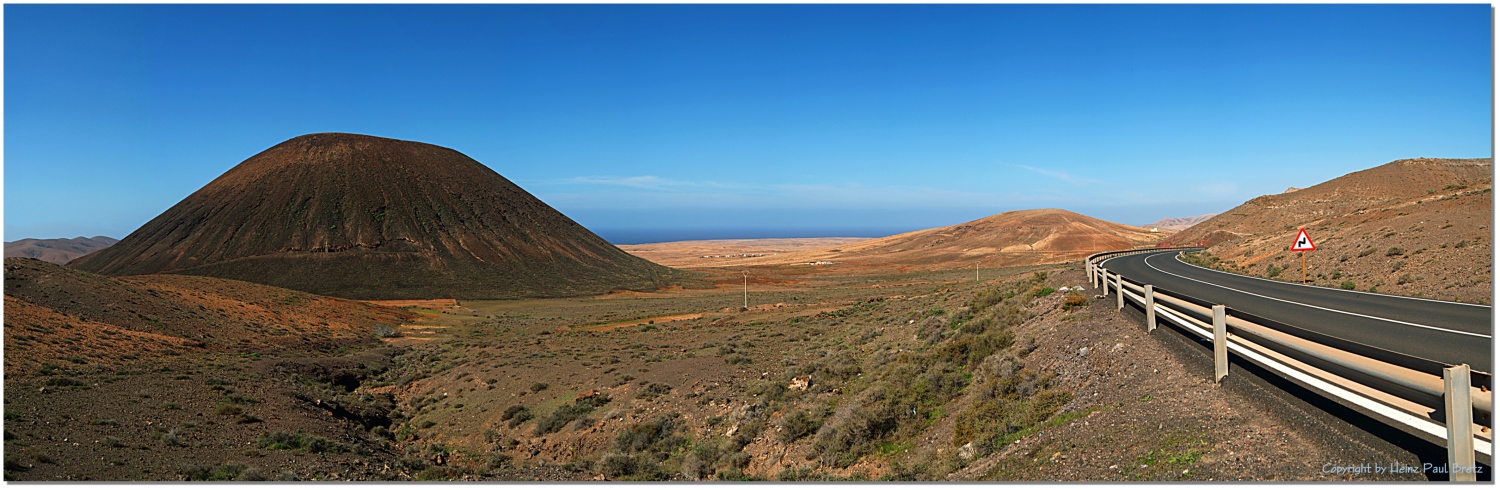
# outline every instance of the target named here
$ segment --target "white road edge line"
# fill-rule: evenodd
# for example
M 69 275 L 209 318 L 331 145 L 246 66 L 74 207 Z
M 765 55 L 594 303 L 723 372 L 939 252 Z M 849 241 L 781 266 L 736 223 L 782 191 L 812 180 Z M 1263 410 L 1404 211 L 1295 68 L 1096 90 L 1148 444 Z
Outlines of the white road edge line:
M 1490 339 L 1493 336 L 1419 324 L 1367 315 L 1285 300 L 1231 288 L 1165 271 L 1158 268 L 1150 263 L 1148 259 L 1163 254 L 1146 254 L 1143 263 L 1157 271 L 1166 274 L 1224 289 L 1254 296 L 1281 302 L 1338 313 L 1395 323 L 1421 328 L 1483 338 Z
M 1287 285 L 1315 288 L 1341 292 L 1350 291 L 1346 290 L 1314 285 L 1301 284 L 1278 281 L 1252 276 L 1246 275 L 1233 274 L 1204 267 L 1184 261 L 1180 259 L 1177 261 L 1186 265 L 1214 273 L 1263 281 Z M 1484 308 L 1492 308 L 1488 305 L 1481 305 L 1448 301 L 1426 298 L 1399 296 L 1387 294 L 1356 291 L 1360 294 L 1366 294 L 1406 300 L 1415 300 L 1466 306 Z

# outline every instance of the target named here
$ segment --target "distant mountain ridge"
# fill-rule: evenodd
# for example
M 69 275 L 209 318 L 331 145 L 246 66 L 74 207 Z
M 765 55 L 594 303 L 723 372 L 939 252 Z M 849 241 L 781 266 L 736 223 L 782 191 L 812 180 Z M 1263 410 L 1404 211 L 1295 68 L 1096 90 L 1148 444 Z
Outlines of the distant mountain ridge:
M 242 280 L 331 296 L 358 299 L 413 299 L 436 298 L 487 299 L 589 295 L 620 289 L 655 289 L 685 274 L 625 253 L 482 164 L 454 150 L 429 144 L 353 134 L 322 133 L 296 137 L 250 157 L 112 246 L 67 264 L 85 271 L 114 275 L 173 273 Z
M 1142 228 L 1115 223 L 1060 209 L 1033 209 L 1006 212 L 955 225 L 921 230 L 847 244 L 822 250 L 726 262 L 722 265 L 754 265 L 778 263 L 821 262 L 892 265 L 908 270 L 931 270 L 971 267 L 978 263 L 983 267 L 991 267 L 1065 262 L 1102 251 L 1124 249 L 1153 244 L 1167 235 Z
M 1220 213 L 1211 213 L 1207 214 L 1180 218 L 1165 218 L 1149 224 L 1142 225 L 1142 228 L 1155 228 L 1170 231 L 1180 231 L 1184 230 L 1218 215 Z
M 14 257 L 33 258 L 56 264 L 65 264 L 74 259 L 95 251 L 114 245 L 120 240 L 104 236 L 84 237 L 69 238 L 43 239 L 28 238 L 4 243 L 4 258 Z

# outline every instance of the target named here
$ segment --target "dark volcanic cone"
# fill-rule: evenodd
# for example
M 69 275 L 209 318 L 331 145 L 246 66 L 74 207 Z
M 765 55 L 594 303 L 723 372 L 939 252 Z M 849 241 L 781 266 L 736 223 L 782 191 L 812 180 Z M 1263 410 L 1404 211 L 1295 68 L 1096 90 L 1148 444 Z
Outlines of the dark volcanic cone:
M 617 289 L 653 289 L 683 274 L 627 254 L 481 164 L 456 151 L 428 144 L 350 134 L 325 133 L 296 137 L 249 158 L 109 248 L 71 261 L 70 267 L 112 275 L 167 273 L 229 278 L 342 297 L 365 299 L 443 298 L 506 298 L 595 294 Z

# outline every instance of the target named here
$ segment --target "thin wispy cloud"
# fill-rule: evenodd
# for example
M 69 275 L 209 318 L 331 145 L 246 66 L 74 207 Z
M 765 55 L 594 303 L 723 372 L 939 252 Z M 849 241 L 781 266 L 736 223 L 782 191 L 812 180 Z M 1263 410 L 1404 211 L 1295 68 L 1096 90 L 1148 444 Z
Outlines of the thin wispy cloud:
M 632 188 L 636 189 L 677 192 L 707 189 L 720 189 L 743 188 L 742 186 L 709 181 L 689 181 L 672 179 L 651 175 L 641 176 L 582 176 L 569 179 L 539 182 L 543 185 L 589 185 Z
M 1193 185 L 1190 189 L 1194 192 L 1202 195 L 1213 196 L 1233 196 L 1238 190 L 1238 185 L 1233 182 L 1209 182 Z
M 540 191 L 548 200 L 563 204 L 592 207 L 631 208 L 719 208 L 742 207 L 761 209 L 791 209 L 800 208 L 843 209 L 875 208 L 882 209 L 912 208 L 929 209 L 967 208 L 1008 208 L 1017 203 L 1041 198 L 1037 193 L 1008 191 L 978 192 L 915 186 L 854 183 L 822 183 L 814 182 L 747 184 L 727 184 L 718 182 L 681 180 L 651 176 L 616 177 L 610 176 L 587 176 L 547 182 L 544 187 L 551 187 L 553 191 Z
M 1085 186 L 1097 184 L 1101 183 L 1102 181 L 1094 179 L 1075 176 L 1064 171 L 1039 168 L 1031 166 L 1018 164 L 1005 164 L 1009 166 L 1026 170 L 1042 175 L 1054 178 L 1074 185 Z

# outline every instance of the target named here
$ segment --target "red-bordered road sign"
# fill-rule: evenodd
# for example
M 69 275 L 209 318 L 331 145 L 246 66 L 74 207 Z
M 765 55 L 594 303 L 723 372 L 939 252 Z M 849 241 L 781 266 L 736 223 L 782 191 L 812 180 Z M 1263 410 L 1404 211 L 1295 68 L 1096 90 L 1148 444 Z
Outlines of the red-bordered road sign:
M 1306 231 L 1305 228 L 1300 228 L 1296 240 L 1290 250 L 1291 251 L 1312 251 L 1316 250 L 1316 246 L 1311 240 Z

